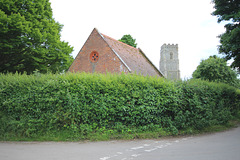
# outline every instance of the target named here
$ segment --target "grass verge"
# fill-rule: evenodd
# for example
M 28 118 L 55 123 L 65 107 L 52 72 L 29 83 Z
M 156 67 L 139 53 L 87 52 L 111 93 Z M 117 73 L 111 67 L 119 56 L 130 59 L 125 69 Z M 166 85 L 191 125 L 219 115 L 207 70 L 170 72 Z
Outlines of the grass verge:
M 205 128 L 199 131 L 200 130 L 195 130 L 190 128 L 185 130 L 181 130 L 177 133 L 179 134 L 174 134 L 171 132 L 160 128 L 160 129 L 153 131 L 146 131 L 140 132 L 132 130 L 128 132 L 123 133 L 119 133 L 112 130 L 106 130 L 103 132 L 94 132 L 87 134 L 86 135 L 71 131 L 67 130 L 65 131 L 61 131 L 49 132 L 43 135 L 35 135 L 31 137 L 22 137 L 21 135 L 7 134 L 3 137 L 0 137 L 0 141 L 53 141 L 57 142 L 64 141 L 99 141 L 120 140 L 125 140 L 146 139 L 154 139 L 165 138 L 182 136 L 186 136 L 199 135 L 220 132 L 225 131 L 239 126 L 240 124 L 240 119 L 236 119 L 228 122 L 227 124 L 223 125 L 216 125 L 208 127 Z

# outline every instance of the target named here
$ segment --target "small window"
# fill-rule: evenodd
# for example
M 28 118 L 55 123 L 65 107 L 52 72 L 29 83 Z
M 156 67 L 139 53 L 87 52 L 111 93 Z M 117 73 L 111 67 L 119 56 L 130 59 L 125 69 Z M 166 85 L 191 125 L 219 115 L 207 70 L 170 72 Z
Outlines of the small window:
M 90 61 L 93 62 L 97 62 L 99 58 L 99 53 L 95 51 L 92 51 L 90 54 Z
M 170 59 L 173 59 L 173 53 L 171 51 L 170 55 Z

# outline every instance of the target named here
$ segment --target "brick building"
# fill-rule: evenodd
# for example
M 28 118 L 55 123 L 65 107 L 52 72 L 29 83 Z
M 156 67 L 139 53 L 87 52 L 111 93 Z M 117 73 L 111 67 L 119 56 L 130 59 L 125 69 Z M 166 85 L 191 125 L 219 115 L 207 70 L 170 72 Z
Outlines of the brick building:
M 69 69 L 70 72 L 86 72 L 95 73 L 93 72 L 104 73 L 108 72 L 115 73 L 119 73 L 123 72 L 128 73 L 135 73 L 144 75 L 155 76 L 163 77 L 163 75 L 152 63 L 146 56 L 140 48 L 135 48 L 98 32 L 98 31 L 95 27 L 92 32 L 88 38 L 73 62 Z

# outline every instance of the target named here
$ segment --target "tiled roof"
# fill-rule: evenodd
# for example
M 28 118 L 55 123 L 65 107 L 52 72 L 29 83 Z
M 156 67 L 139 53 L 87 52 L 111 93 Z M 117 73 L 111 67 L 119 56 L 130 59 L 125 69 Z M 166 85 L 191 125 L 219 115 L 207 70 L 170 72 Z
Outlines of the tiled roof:
M 116 54 L 121 58 L 123 62 L 130 71 L 130 72 L 135 73 L 142 73 L 140 74 L 147 76 L 145 75 L 153 76 L 157 75 L 158 76 L 163 77 L 163 75 L 153 64 L 146 56 L 142 51 L 141 49 L 138 49 L 128 45 L 124 43 L 114 39 L 106 35 L 100 33 L 104 39 Z

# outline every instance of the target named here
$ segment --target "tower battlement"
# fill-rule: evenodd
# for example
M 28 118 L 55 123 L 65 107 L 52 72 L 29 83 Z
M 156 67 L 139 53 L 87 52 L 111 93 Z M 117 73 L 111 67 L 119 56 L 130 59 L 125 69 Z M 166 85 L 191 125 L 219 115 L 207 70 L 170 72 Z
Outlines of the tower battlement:
M 161 49 L 164 48 L 178 48 L 178 44 L 163 44 L 161 47 Z
M 164 46 L 177 47 L 178 47 L 178 44 L 172 44 L 168 43 L 168 44 L 165 43 L 161 46 L 163 47 Z

